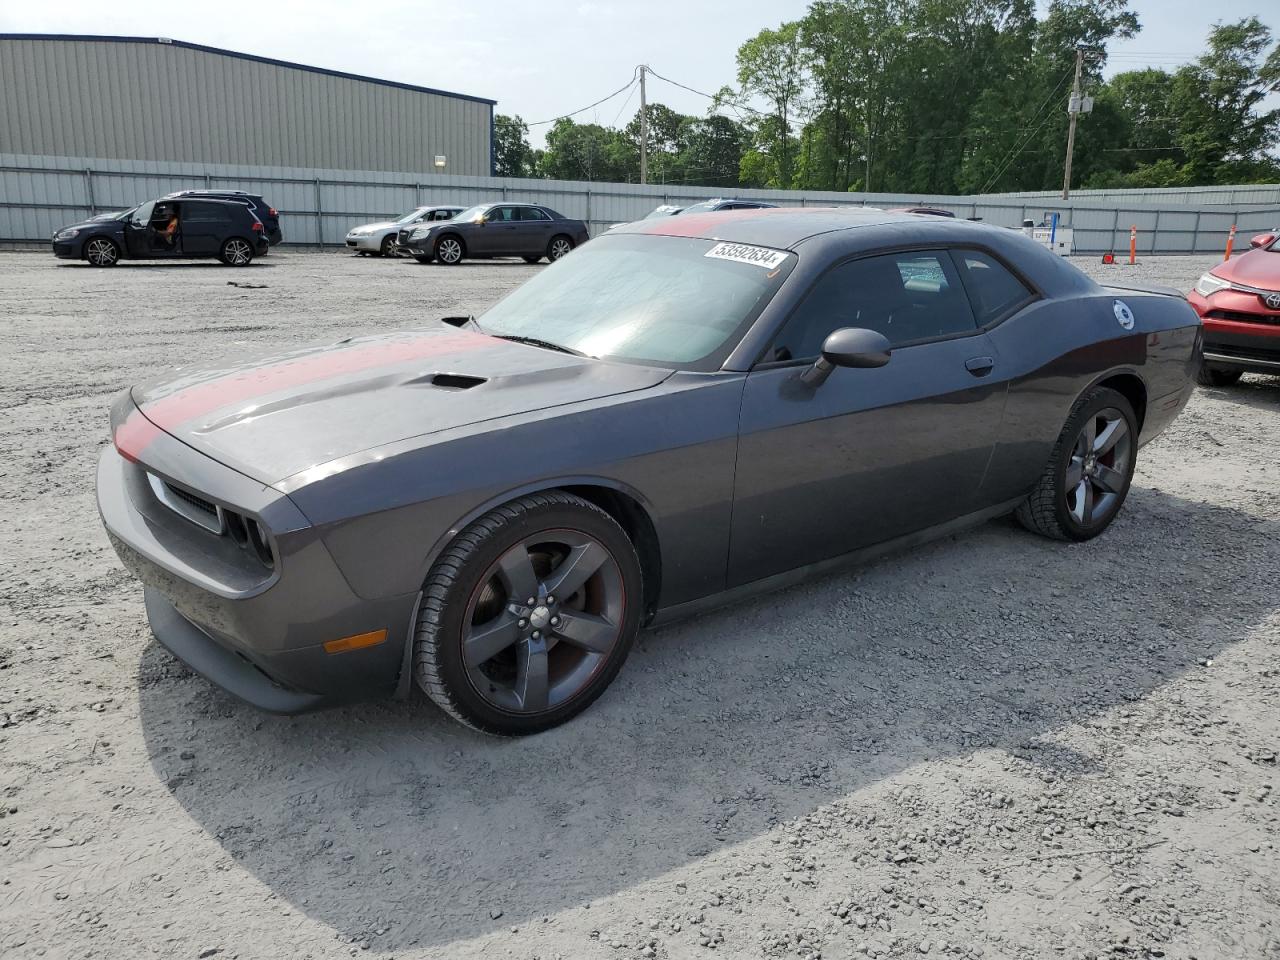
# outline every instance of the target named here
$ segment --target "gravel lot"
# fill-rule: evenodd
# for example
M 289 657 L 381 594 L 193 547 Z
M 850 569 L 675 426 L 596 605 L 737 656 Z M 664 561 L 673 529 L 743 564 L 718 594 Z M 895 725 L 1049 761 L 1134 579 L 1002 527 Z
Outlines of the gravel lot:
M 317 958 L 369 954 L 400 958 L 848 957 L 1280 957 L 1277 769 L 1280 723 L 1280 381 L 1248 376 L 1236 389 L 1200 391 L 1171 430 L 1143 451 L 1129 504 L 1109 533 L 1088 545 L 1051 544 L 1004 522 L 642 637 L 616 685 L 582 718 L 537 738 L 509 743 L 469 733 L 420 698 L 286 720 L 259 714 L 192 676 L 149 638 L 138 587 L 119 566 L 98 523 L 91 484 L 111 396 L 172 363 L 416 324 L 434 316 L 473 311 L 539 269 L 519 262 L 444 268 L 331 254 L 280 253 L 242 272 L 211 264 L 129 265 L 101 272 L 39 254 L 0 253 L 0 712 L 0 956 L 9 957 Z M 1080 262 L 1099 276 L 1189 285 L 1213 258 L 1151 258 L 1135 268 Z

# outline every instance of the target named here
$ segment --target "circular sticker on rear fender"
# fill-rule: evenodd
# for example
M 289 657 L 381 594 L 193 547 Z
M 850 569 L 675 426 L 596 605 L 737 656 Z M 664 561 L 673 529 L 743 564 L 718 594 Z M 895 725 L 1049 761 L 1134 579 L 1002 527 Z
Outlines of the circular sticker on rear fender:
M 1122 328 L 1126 330 L 1132 330 L 1135 324 L 1135 318 L 1131 309 L 1127 304 L 1120 300 L 1115 300 L 1113 303 L 1113 311 L 1117 321 Z

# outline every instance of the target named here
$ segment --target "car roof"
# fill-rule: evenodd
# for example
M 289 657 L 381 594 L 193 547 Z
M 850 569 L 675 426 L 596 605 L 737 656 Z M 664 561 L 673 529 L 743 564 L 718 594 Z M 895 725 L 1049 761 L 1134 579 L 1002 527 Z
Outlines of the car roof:
M 174 199 L 184 196 L 208 196 L 212 197 L 229 196 L 241 196 L 253 198 L 261 196 L 246 191 L 236 190 L 192 189 L 190 190 L 178 191 L 167 194 L 160 199 Z
M 614 232 L 702 238 L 774 247 L 780 249 L 790 248 L 809 238 L 834 231 L 890 223 L 916 223 L 920 218 L 872 208 L 809 207 L 805 208 L 763 207 L 725 211 L 685 214 L 681 216 L 638 221 L 618 227 Z

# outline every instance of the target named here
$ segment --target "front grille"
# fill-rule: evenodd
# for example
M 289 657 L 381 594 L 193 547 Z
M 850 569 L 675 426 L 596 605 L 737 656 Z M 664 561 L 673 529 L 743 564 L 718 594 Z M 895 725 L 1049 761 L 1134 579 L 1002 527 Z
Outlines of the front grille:
M 229 537 L 238 547 L 253 555 L 268 570 L 275 568 L 275 550 L 265 526 L 257 519 L 220 506 L 193 492 L 180 487 L 153 474 L 147 473 L 147 480 L 158 502 L 183 518 L 219 537 Z
M 1205 315 L 1206 319 L 1217 319 L 1234 322 L 1271 325 L 1280 325 L 1280 314 L 1273 315 L 1249 313 L 1218 309 L 1208 310 Z
M 400 245 L 407 245 L 409 241 L 411 231 L 407 230 L 401 230 L 397 235 L 397 243 Z
M 170 493 L 191 506 L 204 512 L 211 516 L 216 516 L 217 512 L 216 505 L 205 499 L 174 486 L 166 481 L 165 486 Z

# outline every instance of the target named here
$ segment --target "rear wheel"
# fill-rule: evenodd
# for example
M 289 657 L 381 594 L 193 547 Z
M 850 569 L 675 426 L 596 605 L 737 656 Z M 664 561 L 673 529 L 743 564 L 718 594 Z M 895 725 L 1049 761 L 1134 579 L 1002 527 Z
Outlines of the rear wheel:
M 254 255 L 253 248 L 249 241 L 238 237 L 232 237 L 224 242 L 218 257 L 226 265 L 237 267 L 247 266 L 252 260 Z
M 1033 493 L 1016 510 L 1017 519 L 1028 529 L 1054 539 L 1081 541 L 1095 537 L 1106 529 L 1120 510 L 1129 490 L 1136 460 L 1138 429 L 1132 406 L 1122 394 L 1109 388 L 1096 388 L 1077 400 Z
M 120 248 L 110 239 L 103 237 L 96 237 L 91 239 L 85 244 L 84 255 L 89 264 L 96 267 L 111 267 L 117 264 L 120 254 Z
M 1209 387 L 1225 387 L 1235 384 L 1242 377 L 1242 371 L 1211 366 L 1202 364 L 1196 375 L 1196 381 L 1199 385 Z
M 501 735 L 527 735 L 558 725 L 583 710 L 601 694 L 621 668 L 639 628 L 641 573 L 635 549 L 620 526 L 603 510 L 561 490 L 521 498 L 492 511 L 469 526 L 441 555 L 426 579 L 415 639 L 414 660 L 416 681 L 429 697 L 455 719 L 484 732 Z
M 436 241 L 434 252 L 435 259 L 446 265 L 455 265 L 461 262 L 464 256 L 464 250 L 461 240 L 453 235 L 446 235 Z
M 558 235 L 550 240 L 546 257 L 552 262 L 554 262 L 571 252 L 574 246 L 572 241 L 569 237 L 562 235 Z

